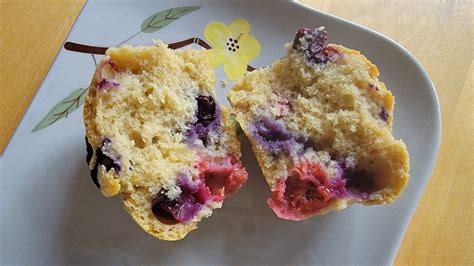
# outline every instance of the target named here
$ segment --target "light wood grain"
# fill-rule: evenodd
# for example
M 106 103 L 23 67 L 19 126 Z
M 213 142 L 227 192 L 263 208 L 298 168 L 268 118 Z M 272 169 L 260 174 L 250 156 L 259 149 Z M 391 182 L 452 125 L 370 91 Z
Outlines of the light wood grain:
M 395 263 L 397 265 L 423 265 L 427 264 L 474 265 L 474 226 L 473 222 L 474 204 L 474 91 L 473 74 L 474 70 L 473 57 L 473 2 L 448 0 L 434 1 L 419 0 L 415 1 L 345 0 L 303 0 L 301 2 L 325 12 L 353 21 L 382 33 L 400 43 L 409 50 L 418 58 L 430 75 L 434 83 L 440 100 L 442 115 L 442 143 L 435 168 L 400 248 Z
M 0 109 L 0 154 L 2 154 L 21 119 L 26 111 L 32 99 L 48 71 L 62 44 L 86 0 L 0 0 L 0 56 L 3 60 L 0 64 Z

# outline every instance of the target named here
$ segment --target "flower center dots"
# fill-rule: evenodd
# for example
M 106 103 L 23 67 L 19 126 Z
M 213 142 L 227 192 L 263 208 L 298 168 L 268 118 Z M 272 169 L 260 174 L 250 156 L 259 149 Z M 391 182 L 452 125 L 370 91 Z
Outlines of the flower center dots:
M 235 39 L 231 37 L 230 36 L 226 43 L 227 49 L 227 50 L 232 52 L 236 52 L 240 47 L 238 44 L 238 41 L 242 35 L 242 33 Z

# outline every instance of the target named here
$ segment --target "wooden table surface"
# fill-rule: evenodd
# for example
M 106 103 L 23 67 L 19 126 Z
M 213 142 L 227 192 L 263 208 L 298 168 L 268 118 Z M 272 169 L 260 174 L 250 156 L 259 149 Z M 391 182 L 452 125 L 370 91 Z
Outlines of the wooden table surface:
M 395 262 L 396 265 L 443 264 L 466 264 L 474 265 L 474 227 L 473 223 L 474 203 L 474 142 L 473 25 L 473 1 L 436 0 L 302 0 L 301 2 L 318 9 L 355 22 L 380 32 L 398 42 L 409 50 L 418 58 L 430 75 L 434 83 L 440 100 L 442 115 L 442 141 L 435 168 L 401 246 Z M 7 88 L 28 90 L 30 100 L 43 79 L 56 53 L 51 47 L 57 50 L 85 0 L 47 0 L 43 1 L 11 0 L 0 0 L 1 8 L 0 25 L 1 29 L 0 44 L 2 55 L 8 50 L 7 63 L 0 66 L 2 76 L 0 89 L 2 94 L 2 107 L 9 102 Z M 36 70 L 32 68 L 20 69 L 25 64 L 19 64 L 25 57 L 29 59 L 29 65 L 39 66 Z M 43 44 L 31 51 L 22 47 L 29 43 Z M 42 12 L 49 16 L 36 16 Z M 16 75 L 24 79 L 11 79 Z M 48 27 L 37 27 L 39 23 Z M 62 22 L 59 26 L 53 20 Z M 11 6 L 16 2 L 19 6 Z M 9 23 L 13 21 L 24 23 Z M 9 12 L 3 12 L 8 8 Z

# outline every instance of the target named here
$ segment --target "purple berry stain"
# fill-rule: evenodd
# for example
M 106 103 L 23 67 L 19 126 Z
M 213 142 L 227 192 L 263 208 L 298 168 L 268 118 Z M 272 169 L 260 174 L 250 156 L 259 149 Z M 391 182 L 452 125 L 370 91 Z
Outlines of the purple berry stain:
M 281 122 L 267 117 L 263 117 L 255 121 L 251 127 L 251 131 L 255 135 L 256 139 L 263 147 L 272 151 L 273 152 L 277 152 L 283 150 L 289 152 L 296 150 L 300 146 L 304 146 L 305 143 L 307 143 L 307 139 L 302 136 L 292 133 L 286 130 Z
M 389 113 L 387 111 L 383 106 L 381 110 L 379 113 L 379 114 L 380 120 L 381 118 L 384 122 L 388 122 Z
M 112 89 L 117 88 L 119 84 L 109 80 L 103 79 L 102 79 L 98 85 L 98 89 L 101 90 L 106 90 L 108 91 Z
M 265 117 L 260 119 L 258 123 L 255 125 L 257 132 L 262 138 L 268 142 L 272 142 L 289 140 L 291 137 L 290 133 L 284 128 L 282 124 L 274 120 L 270 120 L 269 118 Z

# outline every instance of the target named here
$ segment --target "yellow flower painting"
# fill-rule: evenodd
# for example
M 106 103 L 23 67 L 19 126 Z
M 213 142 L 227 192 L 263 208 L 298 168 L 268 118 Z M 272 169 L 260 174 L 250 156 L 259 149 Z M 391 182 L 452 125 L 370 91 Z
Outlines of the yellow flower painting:
M 243 77 L 247 70 L 248 63 L 257 57 L 261 51 L 261 46 L 257 39 L 254 36 L 250 35 L 251 27 L 248 21 L 241 18 L 239 18 L 232 21 L 227 25 L 221 22 L 211 22 L 204 28 L 204 37 L 211 43 L 213 48 L 207 51 L 211 66 L 215 68 L 223 64 L 224 66 L 224 70 L 229 79 L 236 80 Z

